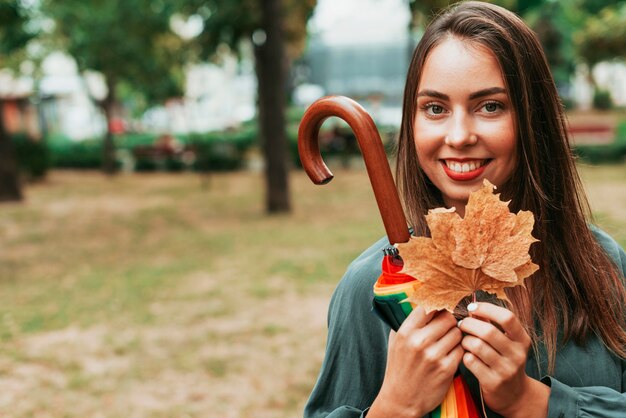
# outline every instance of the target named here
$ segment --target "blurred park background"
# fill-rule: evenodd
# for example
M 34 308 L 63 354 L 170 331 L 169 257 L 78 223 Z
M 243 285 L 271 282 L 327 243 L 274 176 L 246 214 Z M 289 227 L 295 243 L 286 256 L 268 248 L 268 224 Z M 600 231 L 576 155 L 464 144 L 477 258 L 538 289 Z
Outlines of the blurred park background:
M 384 232 L 353 134 L 343 122 L 332 118 L 323 125 L 320 143 L 337 179 L 325 188 L 314 187 L 300 168 L 296 150 L 297 126 L 307 104 L 326 94 L 344 94 L 357 100 L 371 113 L 389 150 L 393 149 L 401 116 L 401 100 L 409 57 L 429 19 L 450 1 L 388 0 L 0 0 L 0 417 L 298 417 L 315 380 L 323 355 L 326 333 L 326 311 L 332 290 L 350 261 Z M 626 1 L 590 0 L 493 0 L 521 15 L 538 34 L 544 46 L 568 116 L 570 137 L 597 222 L 625 247 L 626 243 Z

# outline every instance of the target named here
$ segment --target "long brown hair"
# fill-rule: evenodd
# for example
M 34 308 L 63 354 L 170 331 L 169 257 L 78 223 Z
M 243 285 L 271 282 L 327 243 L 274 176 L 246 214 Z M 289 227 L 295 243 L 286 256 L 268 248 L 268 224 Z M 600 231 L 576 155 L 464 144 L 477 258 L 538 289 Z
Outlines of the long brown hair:
M 424 215 L 430 208 L 443 205 L 441 194 L 419 166 L 414 140 L 413 124 L 416 114 L 418 86 L 425 61 L 430 51 L 449 36 L 489 48 L 497 58 L 503 75 L 516 118 L 518 162 L 511 178 L 499 187 L 503 200 L 510 200 L 511 211 L 530 210 L 535 214 L 536 223 L 533 235 L 541 241 L 531 246 L 531 256 L 541 269 L 527 282 L 526 289 L 520 286 L 507 290 L 512 310 L 517 314 L 536 344 L 541 339 L 547 350 L 549 371 L 554 369 L 560 324 L 563 324 L 563 343 L 573 338 L 577 344 L 583 344 L 592 332 L 597 334 L 608 348 L 622 358 L 626 358 L 626 292 L 616 267 L 593 236 L 588 224 L 591 214 L 567 139 L 565 119 L 562 106 L 542 48 L 536 36 L 517 15 L 498 6 L 474 1 L 455 4 L 438 16 L 428 28 L 414 53 L 408 73 L 404 96 L 403 116 L 398 147 L 397 180 L 409 222 L 417 235 L 429 234 Z

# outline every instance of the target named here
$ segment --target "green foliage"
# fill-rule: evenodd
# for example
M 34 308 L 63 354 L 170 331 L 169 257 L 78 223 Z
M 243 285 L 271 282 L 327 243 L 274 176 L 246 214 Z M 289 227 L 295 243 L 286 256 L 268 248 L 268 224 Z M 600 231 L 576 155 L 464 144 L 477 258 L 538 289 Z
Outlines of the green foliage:
M 430 0 L 426 1 L 418 0 L 409 0 L 409 7 L 411 12 L 412 18 L 410 25 L 413 30 L 421 27 L 422 28 L 426 26 L 437 14 L 449 5 L 457 2 L 460 0 L 455 0 L 451 1 L 447 0 Z
M 99 0 L 49 0 L 43 2 L 42 6 L 46 14 L 55 20 L 57 33 L 64 39 L 66 49 L 76 60 L 80 69 L 98 71 L 104 74 L 108 84 L 116 88 L 119 82 L 124 82 L 135 90 L 140 92 L 152 103 L 180 94 L 182 90 L 183 64 L 186 57 L 182 40 L 170 30 L 170 18 L 176 10 L 174 2 L 167 2 L 155 0 L 111 0 L 103 2 Z
M 568 0 L 570 4 L 544 0 L 492 0 L 488 2 L 501 6 L 522 16 L 538 35 L 544 49 L 557 85 L 562 86 L 568 84 L 574 69 L 574 52 L 570 40 L 573 28 L 571 16 L 567 16 L 572 6 L 572 1 Z M 450 4 L 456 3 L 458 1 L 440 0 L 431 0 L 427 1 L 415 0 L 410 0 L 409 5 L 413 18 L 411 24 L 412 29 L 426 26 L 430 20 L 436 16 Z
M 92 70 L 99 72 L 104 76 L 107 87 L 106 98 L 97 101 L 104 111 L 109 127 L 121 95 L 126 99 L 131 98 L 135 105 L 135 109 L 144 107 L 148 104 L 157 104 L 169 98 L 181 95 L 184 75 L 183 66 L 187 58 L 187 50 L 182 39 L 171 30 L 170 21 L 177 8 L 177 3 L 158 0 L 41 0 L 43 12 L 55 21 L 57 35 L 64 40 L 64 47 L 76 60 L 80 71 Z M 102 162 L 102 169 L 111 175 L 116 169 L 114 144 L 110 129 L 104 138 Z M 140 93 L 144 100 L 134 97 L 133 92 Z
M 626 2 L 623 1 L 614 6 L 603 8 L 597 15 L 589 16 L 586 20 L 581 30 L 577 32 L 574 38 L 579 56 L 591 67 L 599 62 L 617 58 L 622 59 L 626 58 Z
M 199 134 L 181 135 L 175 136 L 178 140 L 195 153 L 195 161 L 191 168 L 198 171 L 221 171 L 239 169 L 244 165 L 245 155 L 252 146 L 257 144 L 257 132 L 255 127 L 240 130 Z M 102 162 L 102 141 L 98 139 L 92 139 L 80 141 L 73 141 L 66 138 L 57 137 L 50 143 L 51 165 L 58 168 L 91 169 L 96 169 L 100 167 Z M 187 166 L 180 155 L 173 155 L 154 157 L 147 155 L 135 154 L 135 170 L 140 171 L 152 171 L 156 170 L 179 171 Z M 126 134 L 115 137 L 117 151 L 128 151 L 131 155 L 136 148 L 154 146 L 159 136 L 155 134 Z
M 600 110 L 608 110 L 613 107 L 613 103 L 610 91 L 608 90 L 598 88 L 594 91 L 593 100 L 593 108 Z
M 576 104 L 572 97 L 560 97 L 563 107 L 567 110 L 571 110 L 576 108 Z
M 80 141 L 73 141 L 63 138 L 56 138 L 50 142 L 50 154 L 51 166 L 57 168 L 90 169 L 96 169 L 102 166 L 103 145 L 101 139 L 92 139 Z
M 251 35 L 259 27 L 260 11 L 255 0 L 245 0 L 237 2 L 216 0 L 187 0 L 182 2 L 182 12 L 187 15 L 193 15 L 200 16 L 203 21 L 203 30 L 197 38 L 197 45 L 201 54 L 204 58 L 211 58 L 221 44 L 226 44 L 236 51 L 240 40 Z
M 40 140 L 35 140 L 31 139 L 25 134 L 17 134 L 12 136 L 19 170 L 30 179 L 35 180 L 42 179 L 46 174 L 50 165 L 50 157 L 46 143 Z
M 246 143 L 237 143 L 221 139 L 213 140 L 207 140 L 199 136 L 194 136 L 192 139 L 193 148 L 197 155 L 194 167 L 197 171 L 205 172 L 214 171 L 226 171 L 239 169 L 243 166 L 245 153 L 250 145 Z
M 37 33 L 27 24 L 29 19 L 28 11 L 24 6 L 21 1 L 15 0 L 5 0 L 0 3 L 0 64 L 2 64 L 2 58 L 24 47 L 29 41 L 35 37 Z
M 414 29 L 419 26 L 424 26 L 444 9 L 450 5 L 458 2 L 461 0 L 409 0 L 409 7 L 413 17 L 411 27 Z M 546 0 L 492 0 L 488 2 L 501 6 L 518 14 L 523 15 L 527 12 L 536 8 L 540 7 L 546 3 Z
M 576 155 L 583 161 L 593 164 L 602 164 L 623 162 L 626 156 L 626 146 L 617 144 L 611 144 L 607 145 L 592 145 L 576 146 L 574 149 Z
M 216 53 L 222 45 L 228 45 L 232 51 L 239 51 L 240 41 L 250 39 L 253 33 L 261 27 L 261 12 L 258 0 L 242 0 L 238 1 L 224 0 L 184 0 L 179 3 L 183 14 L 187 16 L 195 15 L 201 17 L 203 21 L 203 30 L 195 40 L 194 45 L 202 58 L 207 59 L 215 57 Z M 282 0 L 285 19 L 283 19 L 283 31 L 287 46 L 288 55 L 292 60 L 303 52 L 306 38 L 306 23 L 311 16 L 317 2 L 316 0 Z
M 260 146 L 259 135 L 256 121 L 250 121 L 238 129 L 183 135 L 176 135 L 176 139 L 181 142 L 185 149 L 195 153 L 195 160 L 190 168 L 199 172 L 230 171 L 244 168 L 247 156 L 251 149 Z M 100 165 L 102 157 L 102 143 L 97 139 L 75 142 L 66 138 L 56 137 L 50 142 L 51 166 L 61 168 L 97 169 Z M 180 171 L 187 167 L 180 155 L 159 156 L 155 157 L 134 153 L 135 171 L 153 171 L 157 170 Z M 292 166 L 301 167 L 297 144 L 298 126 L 303 113 L 302 109 L 292 108 L 287 113 L 288 119 L 287 133 L 289 152 L 289 160 Z M 115 137 L 116 148 L 120 151 L 125 150 L 132 155 L 137 148 L 154 146 L 158 139 L 158 134 L 124 134 Z M 321 151 L 325 157 L 348 157 L 361 155 L 357 146 L 346 150 L 334 147 L 330 144 L 320 144 Z M 382 126 L 379 131 L 387 152 L 392 155 L 394 149 L 394 138 L 396 134 L 396 128 Z M 350 129 L 346 127 L 344 134 L 350 134 Z
M 257 120 L 252 120 L 243 124 L 240 128 L 221 131 L 175 135 L 176 139 L 187 149 L 195 153 L 195 160 L 191 166 L 194 171 L 229 171 L 243 168 L 250 150 L 260 146 Z M 84 168 L 95 169 L 100 166 L 102 157 L 102 145 L 100 140 L 94 139 L 76 142 L 64 137 L 58 136 L 48 139 L 52 166 L 62 168 Z M 153 158 L 148 155 L 142 156 L 135 153 L 135 170 L 140 171 L 152 171 L 156 170 L 177 171 L 184 169 L 186 165 L 181 159 L 181 155 L 172 155 L 165 157 Z M 289 159 L 293 167 L 301 167 L 297 143 L 298 128 L 305 109 L 292 107 L 286 111 Z M 114 137 L 117 149 L 132 155 L 134 150 L 141 147 L 152 147 L 158 140 L 158 135 L 150 133 L 128 133 Z M 379 131 L 388 153 L 392 154 L 396 128 L 381 126 Z M 322 143 L 320 147 L 324 155 L 330 157 L 344 157 L 344 151 Z M 359 148 L 350 148 L 349 155 L 359 155 Z M 345 134 L 352 132 L 346 125 Z
M 587 13 L 592 14 L 596 14 L 606 7 L 612 7 L 619 3 L 623 3 L 623 0 L 619 1 L 613 0 L 580 0 L 578 6 Z
M 557 86 L 557 87 L 568 86 L 575 69 L 575 52 L 570 39 L 571 39 L 574 27 L 568 14 L 568 7 L 572 7 L 559 2 L 538 2 L 535 8 L 528 12 L 525 16 L 527 22 L 536 33 L 541 43 Z

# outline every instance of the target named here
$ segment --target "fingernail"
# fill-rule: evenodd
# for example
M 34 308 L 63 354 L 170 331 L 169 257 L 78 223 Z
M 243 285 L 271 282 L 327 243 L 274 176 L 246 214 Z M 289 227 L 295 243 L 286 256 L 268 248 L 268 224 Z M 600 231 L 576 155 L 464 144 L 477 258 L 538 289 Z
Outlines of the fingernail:
M 474 312 L 477 308 L 478 307 L 477 304 L 472 302 L 473 303 L 468 304 L 467 307 L 468 312 Z
M 457 327 L 459 327 L 459 329 L 463 321 L 462 319 L 457 322 Z

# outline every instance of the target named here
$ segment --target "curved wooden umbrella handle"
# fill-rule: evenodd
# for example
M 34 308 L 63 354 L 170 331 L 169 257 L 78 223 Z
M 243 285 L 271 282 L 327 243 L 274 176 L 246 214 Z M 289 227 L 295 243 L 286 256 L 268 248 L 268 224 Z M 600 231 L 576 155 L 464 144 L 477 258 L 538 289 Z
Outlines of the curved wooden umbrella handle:
M 407 242 L 410 237 L 405 217 L 381 139 L 375 124 L 369 114 L 356 102 L 346 97 L 340 96 L 328 96 L 320 99 L 315 102 L 307 109 L 299 126 L 298 139 L 298 150 L 303 167 L 310 178 L 316 185 L 325 184 L 331 181 L 334 176 L 322 159 L 319 148 L 318 137 L 320 128 L 325 119 L 332 116 L 338 117 L 347 122 L 352 129 L 358 141 L 386 232 L 391 244 Z

